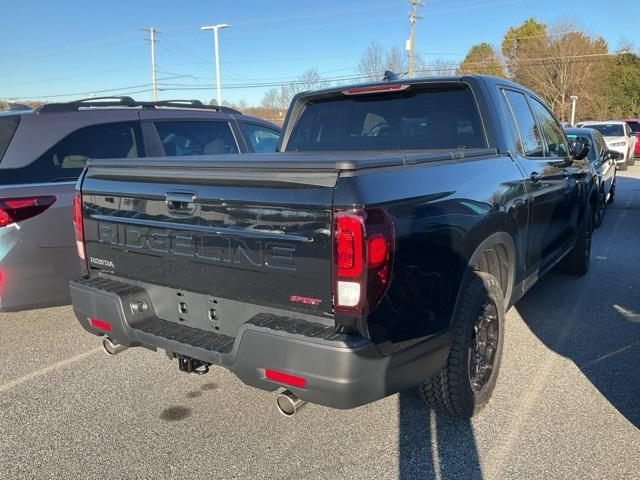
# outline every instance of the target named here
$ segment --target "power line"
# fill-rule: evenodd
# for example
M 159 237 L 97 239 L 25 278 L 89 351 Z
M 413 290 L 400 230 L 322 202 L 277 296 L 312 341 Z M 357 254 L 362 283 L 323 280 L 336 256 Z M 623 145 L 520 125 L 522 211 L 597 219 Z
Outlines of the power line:
M 570 55 L 572 56 L 556 56 L 533 58 L 522 62 L 521 66 L 539 66 L 546 65 L 558 60 L 562 60 L 569 64 L 578 63 L 585 63 L 603 61 L 609 58 L 625 54 L 618 52 L 611 53 Z M 140 84 L 123 87 L 62 94 L 31 96 L 11 97 L 17 99 L 36 99 L 57 98 L 75 96 L 75 97 L 86 96 L 92 93 L 110 93 L 119 92 L 119 95 L 125 95 L 152 91 L 151 84 Z M 226 85 L 225 88 L 237 89 L 280 87 L 290 85 L 300 85 L 308 83 L 297 78 L 291 81 L 233 84 Z M 213 84 L 180 84 L 158 83 L 159 91 L 201 90 L 213 88 Z M 376 79 L 378 78 L 366 75 L 351 75 L 347 76 L 338 76 L 322 78 L 322 82 L 343 82 Z M 429 73 L 450 72 L 452 68 L 423 68 L 413 72 L 425 74 Z M 505 63 L 494 64 L 492 61 L 475 62 L 468 65 L 478 67 L 490 64 L 505 68 L 509 65 Z M 180 76 L 160 78 L 160 83 Z M 636 54 L 640 52 L 631 52 Z

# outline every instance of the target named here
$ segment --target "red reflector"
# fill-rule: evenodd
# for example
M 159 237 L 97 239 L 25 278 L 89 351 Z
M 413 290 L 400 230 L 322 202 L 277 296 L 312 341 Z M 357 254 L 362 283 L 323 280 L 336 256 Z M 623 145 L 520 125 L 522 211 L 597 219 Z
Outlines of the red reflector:
M 405 84 L 390 84 L 388 85 L 382 85 L 363 87 L 358 87 L 350 88 L 341 92 L 344 94 L 347 95 L 355 95 L 373 93 L 381 93 L 397 91 L 401 91 L 406 89 L 411 85 Z
M 265 378 L 281 383 L 301 388 L 305 388 L 306 382 L 305 378 L 270 369 L 265 369 Z
M 91 325 L 95 327 L 96 328 L 109 332 L 113 329 L 110 323 L 105 321 L 100 320 L 93 317 L 89 319 Z
M 382 234 L 375 234 L 369 239 L 367 244 L 368 252 L 368 267 L 374 267 L 379 266 L 385 262 L 387 257 L 387 241 Z

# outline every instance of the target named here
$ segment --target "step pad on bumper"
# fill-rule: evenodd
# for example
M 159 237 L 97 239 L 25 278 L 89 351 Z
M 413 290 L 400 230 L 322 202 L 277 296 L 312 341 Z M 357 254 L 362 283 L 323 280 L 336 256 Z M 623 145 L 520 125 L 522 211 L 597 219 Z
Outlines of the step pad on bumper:
M 137 330 L 173 341 L 224 354 L 230 353 L 233 348 L 235 338 L 182 325 L 157 318 L 148 318 L 138 322 L 132 323 L 131 327 Z
M 354 338 L 336 332 L 334 326 L 329 326 L 314 322 L 269 314 L 262 313 L 253 317 L 248 323 L 260 327 L 267 328 L 271 330 L 289 333 L 295 335 L 301 335 L 306 337 L 320 339 L 335 342 L 342 342 L 346 343 L 349 339 L 353 344 Z

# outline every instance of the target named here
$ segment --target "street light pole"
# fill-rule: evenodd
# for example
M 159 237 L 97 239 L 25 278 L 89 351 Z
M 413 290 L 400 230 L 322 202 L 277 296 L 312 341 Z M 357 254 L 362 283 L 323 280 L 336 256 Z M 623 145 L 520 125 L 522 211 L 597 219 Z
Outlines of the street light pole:
M 569 98 L 572 100 L 571 125 L 573 127 L 575 124 L 576 104 L 578 97 L 574 95 Z
M 216 25 L 206 25 L 201 27 L 201 30 L 213 30 L 214 34 L 214 58 L 216 70 L 216 92 L 217 104 L 221 105 L 222 101 L 221 94 L 220 67 L 219 45 L 218 38 L 218 33 L 219 29 L 226 28 L 230 26 L 227 24 L 218 24 Z

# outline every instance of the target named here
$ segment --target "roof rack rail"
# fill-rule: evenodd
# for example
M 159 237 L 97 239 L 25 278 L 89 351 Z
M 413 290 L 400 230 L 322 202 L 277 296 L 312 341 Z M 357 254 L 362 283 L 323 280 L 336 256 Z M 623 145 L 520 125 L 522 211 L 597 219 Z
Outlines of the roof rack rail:
M 135 106 L 136 102 L 132 97 L 124 96 L 107 96 L 103 97 L 96 97 L 76 100 L 68 102 L 45 104 L 37 110 L 42 113 L 57 112 L 73 111 L 88 107 L 130 107 Z
M 118 96 L 116 97 L 97 97 L 77 100 L 69 102 L 57 103 L 52 103 L 44 105 L 37 110 L 42 113 L 76 111 L 85 108 L 124 107 L 129 108 L 134 107 L 151 108 L 164 107 L 202 109 L 234 114 L 241 114 L 241 112 L 229 107 L 214 105 L 207 105 L 199 100 L 183 100 L 179 99 L 175 100 L 149 101 L 136 101 L 132 97 L 124 96 Z
M 205 109 L 214 110 L 227 113 L 241 114 L 241 112 L 230 107 L 215 105 L 209 105 L 205 104 L 199 100 L 191 99 L 192 100 L 178 99 L 166 100 L 151 102 L 139 102 L 146 104 L 143 106 L 158 107 L 165 107 L 188 108 Z

